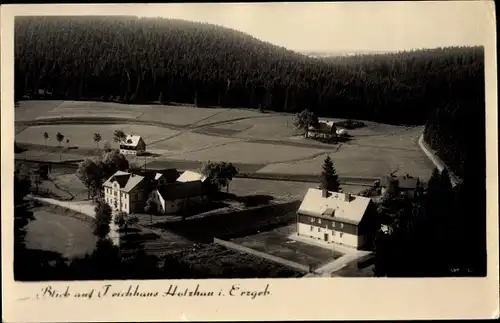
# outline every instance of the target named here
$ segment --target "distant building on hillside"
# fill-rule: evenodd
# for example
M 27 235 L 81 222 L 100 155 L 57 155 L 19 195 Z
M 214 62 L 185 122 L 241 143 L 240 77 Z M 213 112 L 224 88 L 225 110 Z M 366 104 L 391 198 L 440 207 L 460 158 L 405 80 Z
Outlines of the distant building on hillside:
M 317 125 L 313 126 L 309 126 L 308 133 L 308 137 L 314 138 L 318 138 L 329 139 L 336 138 L 337 134 L 336 133 L 336 127 L 334 121 L 319 120 Z
M 381 178 L 380 183 L 381 191 L 382 195 L 386 194 L 388 191 L 392 190 L 396 194 L 400 196 L 406 196 L 410 198 L 413 198 L 419 188 L 423 187 L 424 184 L 420 181 L 418 177 L 413 177 L 407 174 L 403 176 L 385 176 Z
M 302 237 L 306 237 L 312 240 L 318 240 L 328 244 L 337 244 L 348 247 L 358 249 L 362 248 L 372 241 L 377 228 L 375 215 L 374 204 L 370 198 L 354 195 L 347 193 L 338 193 L 320 189 L 310 188 L 307 192 L 297 212 L 297 234 Z
M 120 153 L 124 154 L 125 155 L 140 155 L 146 152 L 146 145 L 144 141 L 141 136 L 135 135 L 127 135 L 120 143 Z
M 317 126 L 310 126 L 308 130 L 308 136 L 312 138 L 334 139 L 339 136 L 343 136 L 347 135 L 347 129 L 337 128 L 337 127 L 334 121 L 324 120 L 319 120 Z

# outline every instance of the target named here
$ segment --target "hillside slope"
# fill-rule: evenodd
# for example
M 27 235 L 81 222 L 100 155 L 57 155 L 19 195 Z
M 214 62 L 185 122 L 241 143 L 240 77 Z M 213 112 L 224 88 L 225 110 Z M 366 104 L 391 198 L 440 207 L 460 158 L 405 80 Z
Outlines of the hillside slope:
M 307 108 L 323 116 L 370 120 L 394 124 L 424 124 L 430 112 L 442 105 L 452 103 L 459 104 L 485 92 L 482 82 L 483 52 L 482 47 L 466 48 L 449 48 L 380 55 L 353 56 L 330 59 L 315 59 L 256 39 L 244 33 L 215 25 L 168 19 L 127 17 L 17 17 L 15 27 L 15 91 L 17 100 L 28 93 L 36 97 L 39 89 L 47 90 L 53 99 L 95 99 L 141 103 L 154 101 L 191 103 L 229 107 L 265 108 L 270 110 L 294 112 Z

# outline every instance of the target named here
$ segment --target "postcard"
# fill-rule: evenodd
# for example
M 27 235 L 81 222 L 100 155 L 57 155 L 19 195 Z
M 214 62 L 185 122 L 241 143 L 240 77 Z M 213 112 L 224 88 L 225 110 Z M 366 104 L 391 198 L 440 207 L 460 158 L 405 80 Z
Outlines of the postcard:
M 113 4 L 9 5 L 1 6 L 2 136 L 2 301 L 5 322 L 344 320 L 499 318 L 498 244 L 497 81 L 494 4 L 490 1 L 402 2 Z

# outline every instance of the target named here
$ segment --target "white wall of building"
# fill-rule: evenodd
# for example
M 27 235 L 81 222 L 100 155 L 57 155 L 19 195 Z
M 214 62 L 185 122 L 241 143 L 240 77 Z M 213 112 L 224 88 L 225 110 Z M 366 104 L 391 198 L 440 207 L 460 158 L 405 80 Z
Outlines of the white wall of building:
M 137 151 L 135 150 L 124 149 L 120 149 L 120 153 L 124 155 L 137 155 Z
M 202 203 L 205 199 L 204 197 L 198 196 L 191 197 L 187 198 L 172 200 L 166 200 L 159 194 L 155 190 L 154 195 L 154 199 L 158 202 L 162 209 L 162 213 L 167 214 L 175 213 L 181 210 L 182 207 L 186 205 L 198 205 Z
M 137 202 L 131 197 L 135 195 L 120 191 L 119 184 L 115 182 L 112 187 L 104 187 L 104 196 L 105 202 L 110 205 L 114 212 L 125 212 L 130 215 L 134 209 L 134 207 Z
M 349 247 L 356 248 L 360 246 L 360 242 L 364 243 L 364 238 L 356 235 L 320 227 L 301 223 L 298 223 L 298 234 L 302 237 L 304 237 L 316 240 L 320 240 L 324 242 L 338 244 Z M 324 239 L 326 234 L 326 240 Z

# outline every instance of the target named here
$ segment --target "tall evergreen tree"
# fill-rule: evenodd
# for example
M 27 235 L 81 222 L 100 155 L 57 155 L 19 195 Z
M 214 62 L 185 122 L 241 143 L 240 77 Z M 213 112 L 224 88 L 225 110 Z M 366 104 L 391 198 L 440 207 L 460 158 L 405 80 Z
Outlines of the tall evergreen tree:
M 338 176 L 332 160 L 329 155 L 327 156 L 324 161 L 323 167 L 321 175 L 321 188 L 329 190 L 329 191 L 338 192 L 340 188 L 340 185 Z

